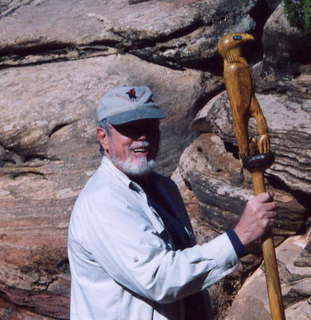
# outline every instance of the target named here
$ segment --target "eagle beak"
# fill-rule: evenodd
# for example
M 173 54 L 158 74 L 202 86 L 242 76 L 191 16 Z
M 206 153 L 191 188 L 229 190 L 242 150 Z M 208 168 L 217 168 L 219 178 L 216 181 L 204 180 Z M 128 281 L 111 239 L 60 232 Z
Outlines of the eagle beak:
M 255 39 L 251 34 L 245 33 L 242 37 L 245 42 L 248 41 L 254 41 Z

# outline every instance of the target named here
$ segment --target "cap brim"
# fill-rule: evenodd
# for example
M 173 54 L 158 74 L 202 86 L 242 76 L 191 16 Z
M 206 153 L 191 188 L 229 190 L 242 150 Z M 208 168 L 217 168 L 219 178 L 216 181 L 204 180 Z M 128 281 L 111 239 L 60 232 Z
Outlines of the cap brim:
M 132 110 L 111 116 L 107 117 L 107 121 L 113 125 L 119 125 L 135 121 L 146 119 L 161 119 L 165 118 L 165 116 L 162 111 L 158 108 L 153 108 L 155 109 L 147 108 L 149 109 Z

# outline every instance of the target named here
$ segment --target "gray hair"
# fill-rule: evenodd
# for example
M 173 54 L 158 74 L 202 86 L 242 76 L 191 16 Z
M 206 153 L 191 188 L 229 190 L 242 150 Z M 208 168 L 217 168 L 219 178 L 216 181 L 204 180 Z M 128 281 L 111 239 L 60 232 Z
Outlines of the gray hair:
M 97 121 L 97 126 L 105 130 L 106 133 L 109 137 L 111 134 L 111 126 L 107 119 L 103 119 L 99 121 Z M 98 141 L 99 145 L 99 150 L 101 154 L 104 154 L 105 152 L 101 144 Z
M 105 130 L 108 136 L 109 135 L 111 134 L 111 125 L 108 121 L 107 119 L 103 119 L 97 122 L 97 126 Z

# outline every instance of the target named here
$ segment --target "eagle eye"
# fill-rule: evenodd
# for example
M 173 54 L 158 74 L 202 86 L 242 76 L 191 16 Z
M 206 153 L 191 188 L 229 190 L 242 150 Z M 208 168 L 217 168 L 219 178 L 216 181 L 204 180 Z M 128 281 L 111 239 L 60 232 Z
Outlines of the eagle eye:
M 238 35 L 234 35 L 233 38 L 235 40 L 242 40 L 242 36 Z

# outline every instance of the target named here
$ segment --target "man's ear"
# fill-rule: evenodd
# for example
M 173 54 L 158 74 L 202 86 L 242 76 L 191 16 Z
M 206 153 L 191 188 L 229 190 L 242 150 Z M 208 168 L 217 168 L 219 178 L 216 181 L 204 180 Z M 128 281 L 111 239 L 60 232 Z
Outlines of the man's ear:
M 97 127 L 96 132 L 97 139 L 103 148 L 106 153 L 109 153 L 109 149 L 108 138 L 107 132 L 103 128 Z

